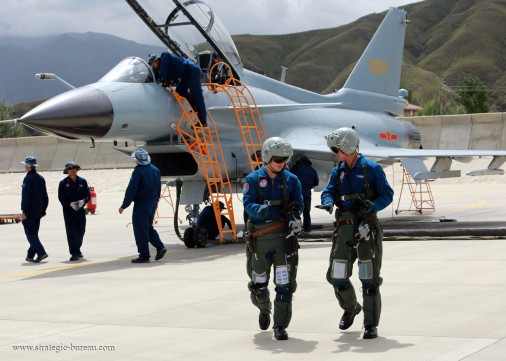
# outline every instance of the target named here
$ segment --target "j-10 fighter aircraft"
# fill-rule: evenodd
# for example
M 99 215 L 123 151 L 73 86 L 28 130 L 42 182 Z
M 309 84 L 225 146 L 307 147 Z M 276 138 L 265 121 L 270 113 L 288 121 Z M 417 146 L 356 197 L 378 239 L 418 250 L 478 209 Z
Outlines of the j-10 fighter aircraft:
M 416 180 L 461 176 L 459 171 L 450 170 L 452 160 L 468 161 L 475 157 L 491 157 L 490 166 L 480 173 L 503 173 L 500 167 L 506 159 L 506 151 L 448 150 L 421 149 L 420 133 L 412 124 L 396 119 L 403 111 L 407 103 L 402 97 L 403 91 L 399 89 L 405 32 L 407 24 L 406 11 L 396 8 L 390 9 L 347 80 L 343 88 L 331 94 L 322 95 L 293 86 L 244 69 L 239 55 L 231 37 L 212 9 L 201 0 L 143 1 L 125 0 L 168 48 L 173 53 L 197 62 L 199 54 L 212 52 L 227 66 L 230 74 L 247 86 L 254 100 L 254 106 L 261 116 L 266 137 L 281 136 L 293 145 L 295 159 L 303 153 L 310 158 L 324 184 L 336 160 L 327 147 L 324 136 L 334 129 L 345 126 L 354 128 L 360 135 L 360 153 L 385 165 L 400 161 Z M 174 127 L 184 112 L 177 99 L 154 81 L 155 76 L 144 58 L 130 57 L 123 60 L 98 82 L 65 92 L 41 104 L 18 120 L 27 126 L 68 139 L 98 142 L 113 142 L 118 150 L 129 153 L 141 144 L 151 154 L 153 163 L 161 170 L 163 177 L 183 180 L 181 204 L 198 204 L 202 203 L 205 181 L 202 172 L 187 146 L 183 144 L 180 132 Z M 250 151 L 241 138 L 235 111 L 228 96 L 209 87 L 204 87 L 204 97 L 208 112 L 215 121 L 223 152 L 222 161 L 230 175 L 241 175 L 251 172 Z M 435 157 L 434 165 L 428 170 L 423 161 Z

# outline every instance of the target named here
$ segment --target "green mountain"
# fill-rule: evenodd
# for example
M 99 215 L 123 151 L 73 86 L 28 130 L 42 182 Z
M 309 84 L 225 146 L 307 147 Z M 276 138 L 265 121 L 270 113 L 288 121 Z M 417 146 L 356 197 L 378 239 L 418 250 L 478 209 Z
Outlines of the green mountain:
M 401 86 L 410 90 L 421 104 L 439 94 L 439 90 L 443 83 L 448 86 L 457 86 L 465 76 L 477 76 L 486 84 L 490 91 L 491 111 L 506 111 L 506 0 L 426 0 L 403 7 L 408 13 L 409 22 L 406 38 Z M 282 65 L 288 68 L 286 79 L 287 83 L 321 93 L 329 93 L 342 87 L 352 69 L 385 15 L 386 12 L 363 17 L 350 24 L 330 29 L 311 31 L 295 34 L 268 36 L 238 35 L 233 37 L 246 68 L 279 79 Z
M 473 75 L 479 77 L 489 88 L 491 111 L 506 111 L 506 0 L 426 0 L 403 7 L 408 13 L 409 21 L 405 44 L 404 61 L 401 86 L 410 90 L 420 105 L 440 94 L 441 85 L 457 86 L 465 76 Z M 162 48 L 140 44 L 106 34 L 89 33 L 77 34 L 73 33 L 39 38 L 0 38 L 0 98 L 10 104 L 37 100 L 53 96 L 65 90 L 58 83 L 36 81 L 33 76 L 36 72 L 54 72 L 72 84 L 79 86 L 96 81 L 123 58 L 130 55 L 147 57 L 148 53 L 160 52 Z M 239 35 L 233 37 L 246 68 L 276 79 L 280 78 L 282 65 L 288 68 L 286 79 L 287 83 L 317 92 L 326 94 L 342 87 L 345 81 L 385 15 L 385 13 L 366 15 L 352 23 L 334 28 L 284 35 L 269 36 Z

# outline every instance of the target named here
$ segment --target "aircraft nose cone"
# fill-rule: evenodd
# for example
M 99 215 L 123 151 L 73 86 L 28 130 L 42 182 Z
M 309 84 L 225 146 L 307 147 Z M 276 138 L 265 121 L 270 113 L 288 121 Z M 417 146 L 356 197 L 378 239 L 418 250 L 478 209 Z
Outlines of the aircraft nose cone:
M 102 91 L 89 86 L 74 89 L 56 96 L 41 104 L 27 113 L 17 121 L 35 129 L 69 139 L 89 139 L 90 137 L 98 139 L 104 136 L 109 130 L 113 122 L 113 108 L 110 100 Z

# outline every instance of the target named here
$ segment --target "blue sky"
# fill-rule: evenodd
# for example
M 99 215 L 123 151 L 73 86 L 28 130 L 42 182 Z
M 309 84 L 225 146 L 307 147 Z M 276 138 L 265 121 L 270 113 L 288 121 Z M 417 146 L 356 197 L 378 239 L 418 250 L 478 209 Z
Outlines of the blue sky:
M 0 19 L 0 36 L 35 36 L 73 32 L 96 32 L 107 33 L 142 43 L 159 44 L 157 39 L 131 9 L 124 0 L 0 0 L 2 15 Z M 273 34 L 285 34 L 317 29 L 334 27 L 349 23 L 367 14 L 386 11 L 391 6 L 401 7 L 409 3 L 420 2 L 415 0 L 256 0 L 206 0 L 232 34 L 254 34 L 258 35 Z M 143 0 L 155 3 L 163 0 Z

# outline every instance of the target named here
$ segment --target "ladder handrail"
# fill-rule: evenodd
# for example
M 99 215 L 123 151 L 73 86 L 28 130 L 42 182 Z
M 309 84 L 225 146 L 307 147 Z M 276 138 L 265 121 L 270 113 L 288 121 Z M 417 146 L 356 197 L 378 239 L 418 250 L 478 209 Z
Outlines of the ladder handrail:
M 233 241 L 237 241 L 237 234 L 233 209 L 232 196 L 233 192 L 224 158 L 216 125 L 212 117 L 207 113 L 209 127 L 201 127 L 196 114 L 186 98 L 183 97 L 173 90 L 172 93 L 181 107 L 183 111 L 178 123 L 175 128 L 179 133 L 183 141 L 197 163 L 201 172 L 206 180 L 207 185 L 217 224 L 220 235 L 220 243 L 224 242 L 223 233 L 233 233 Z M 219 201 L 223 201 L 227 210 L 223 215 L 228 215 L 232 226 L 232 230 L 224 230 L 221 221 L 222 212 L 219 206 Z M 186 119 L 193 133 L 188 132 L 183 128 Z M 197 150 L 194 149 L 196 144 Z
M 261 150 L 263 142 L 267 139 L 263 123 L 255 99 L 247 86 L 241 81 L 230 75 L 223 84 L 212 83 L 204 84 L 210 90 L 214 92 L 223 92 L 227 94 L 231 102 L 243 141 L 250 166 L 251 173 L 263 164 L 258 158 L 256 154 L 256 150 Z M 228 74 L 233 74 L 231 68 L 227 63 L 217 62 L 209 69 L 209 79 L 211 82 L 213 72 L 215 68 L 221 66 L 229 69 Z M 253 160 L 249 155 L 253 154 Z

